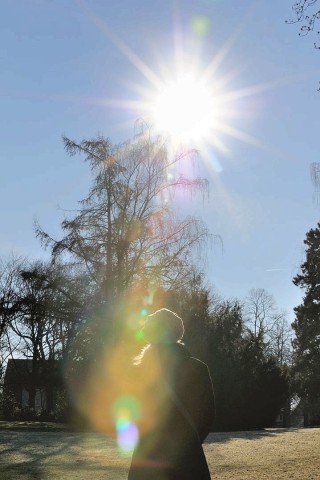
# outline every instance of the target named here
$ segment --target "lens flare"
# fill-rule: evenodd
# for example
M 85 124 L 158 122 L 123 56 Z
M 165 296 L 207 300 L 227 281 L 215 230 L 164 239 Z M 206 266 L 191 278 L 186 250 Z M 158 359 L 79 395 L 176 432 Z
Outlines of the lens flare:
M 126 395 L 119 398 L 114 404 L 112 410 L 112 414 L 115 422 L 118 446 L 121 452 L 125 454 L 130 454 L 134 448 L 139 438 L 138 428 L 135 422 L 140 418 L 140 407 L 138 401 L 133 397 L 129 395 Z
M 136 340 L 140 341 L 144 340 L 145 337 L 145 333 L 141 330 L 140 330 L 136 332 L 135 336 Z
M 133 396 L 129 395 L 125 395 L 118 398 L 114 404 L 112 410 L 113 417 L 114 417 L 116 422 L 119 417 L 126 417 L 130 419 L 137 420 L 140 418 L 140 406 L 138 401 Z
M 192 18 L 191 23 L 191 28 L 194 33 L 200 36 L 203 36 L 208 32 L 209 28 L 209 21 L 207 17 L 201 16 L 197 16 Z
M 138 429 L 135 423 L 124 419 L 119 421 L 119 425 L 117 427 L 117 443 L 119 448 L 122 453 L 130 455 L 135 447 L 137 443 L 139 438 L 139 434 Z

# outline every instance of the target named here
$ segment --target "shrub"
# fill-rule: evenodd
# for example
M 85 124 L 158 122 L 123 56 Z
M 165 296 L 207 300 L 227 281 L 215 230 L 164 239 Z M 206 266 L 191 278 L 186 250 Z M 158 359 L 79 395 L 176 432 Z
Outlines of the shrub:
M 6 420 L 19 420 L 21 416 L 21 408 L 18 403 L 14 395 L 10 390 L 5 387 L 3 388 L 2 397 L 2 407 L 3 415 Z

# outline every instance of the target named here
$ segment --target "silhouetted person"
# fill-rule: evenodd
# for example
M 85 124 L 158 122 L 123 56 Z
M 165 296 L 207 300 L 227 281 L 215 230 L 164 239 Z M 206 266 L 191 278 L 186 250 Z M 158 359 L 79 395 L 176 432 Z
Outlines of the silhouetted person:
M 137 377 L 136 384 L 137 397 L 140 407 L 139 440 L 134 450 L 128 480 L 210 480 L 210 474 L 202 446 L 204 440 L 213 427 L 215 408 L 213 389 L 208 367 L 201 361 L 192 357 L 185 346 L 181 342 L 184 332 L 183 322 L 179 316 L 167 309 L 162 309 L 147 317 L 143 330 L 148 346 L 143 349 L 136 362 Z

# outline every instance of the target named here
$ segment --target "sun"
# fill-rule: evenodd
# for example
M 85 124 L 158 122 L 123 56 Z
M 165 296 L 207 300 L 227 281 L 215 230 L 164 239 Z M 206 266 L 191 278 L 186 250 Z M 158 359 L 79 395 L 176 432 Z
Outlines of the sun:
M 218 159 L 221 153 L 224 159 L 232 156 L 228 143 L 229 137 L 262 148 L 258 140 L 239 128 L 239 118 L 251 116 L 250 107 L 255 108 L 250 98 L 276 86 L 275 82 L 239 87 L 237 76 L 242 69 L 242 65 L 234 65 L 230 71 L 225 70 L 223 75 L 219 77 L 219 69 L 245 27 L 243 22 L 211 59 L 201 62 L 200 50 L 193 48 L 195 38 L 207 33 L 209 22 L 204 18 L 197 17 L 192 20 L 192 29 L 189 35 L 181 35 L 178 27 L 173 32 L 174 44 L 168 58 L 160 58 L 156 50 L 153 56 L 153 63 L 157 61 L 156 67 L 145 62 L 126 44 L 98 17 L 89 11 L 90 17 L 142 76 L 144 80 L 138 82 L 125 78 L 121 80 L 124 87 L 134 93 L 134 98 L 101 98 L 102 105 L 126 110 L 131 117 L 130 121 L 139 119 L 151 126 L 153 132 L 163 134 L 169 146 L 177 149 L 185 147 L 200 150 L 203 156 Z M 123 122 L 123 129 L 128 127 L 129 120 Z
M 197 76 L 190 74 L 180 75 L 177 79 L 163 85 L 160 91 L 155 94 L 151 106 L 151 121 L 155 128 L 159 131 L 182 141 L 188 140 L 198 142 L 207 137 L 214 124 L 215 115 L 217 115 L 217 102 L 214 101 L 214 96 L 208 85 L 195 77 Z

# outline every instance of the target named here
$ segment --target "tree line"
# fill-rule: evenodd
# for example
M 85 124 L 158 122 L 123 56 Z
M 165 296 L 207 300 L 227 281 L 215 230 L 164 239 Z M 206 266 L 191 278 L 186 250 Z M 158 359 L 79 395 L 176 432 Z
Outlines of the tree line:
M 211 235 L 201 219 L 177 213 L 171 200 L 179 189 L 184 194 L 206 194 L 209 182 L 200 178 L 188 178 L 179 173 L 181 162 L 196 159 L 197 151 L 168 152 L 167 140 L 143 125 L 131 140 L 116 146 L 103 136 L 79 142 L 64 138 L 65 151 L 70 155 L 81 154 L 89 164 L 92 174 L 92 183 L 87 196 L 79 202 L 79 208 L 63 220 L 61 238 L 55 239 L 36 224 L 36 235 L 50 252 L 50 261 L 35 261 L 14 257 L 2 260 L 0 271 L 0 334 L 2 365 L 7 356 L 31 359 L 35 386 L 39 375 L 39 361 L 58 362 L 63 366 L 63 381 L 65 386 L 61 391 L 66 406 L 65 415 L 77 404 L 76 397 L 81 396 L 81 389 L 94 370 L 102 371 L 104 363 L 121 351 L 121 360 L 117 365 L 118 376 L 122 375 L 143 344 L 140 333 L 144 317 L 158 308 L 165 307 L 175 310 L 184 320 L 186 329 L 185 342 L 191 353 L 208 364 L 213 378 L 217 403 L 217 430 L 228 430 L 272 426 L 293 387 L 292 377 L 291 334 L 285 313 L 277 310 L 273 297 L 262 289 L 252 289 L 243 301 L 221 299 L 205 282 L 201 261 L 202 254 Z M 295 355 L 297 360 L 299 348 L 295 339 Z M 298 334 L 298 324 L 294 323 L 294 328 Z

